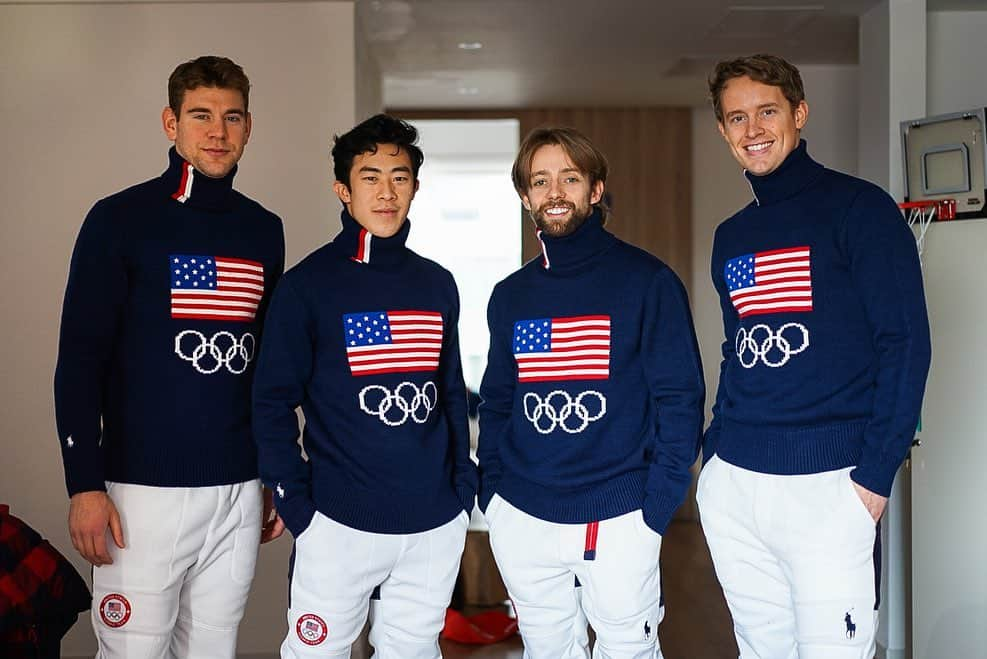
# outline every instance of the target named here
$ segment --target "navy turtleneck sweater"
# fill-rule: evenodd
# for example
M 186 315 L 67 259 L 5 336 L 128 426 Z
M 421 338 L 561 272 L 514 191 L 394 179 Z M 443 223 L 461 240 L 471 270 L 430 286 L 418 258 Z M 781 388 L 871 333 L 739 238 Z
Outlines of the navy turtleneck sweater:
M 714 417 L 703 441 L 705 460 L 715 454 L 732 464 L 764 474 L 807 474 L 855 466 L 852 479 L 873 492 L 886 496 L 914 435 L 930 361 L 931 348 L 920 266 L 914 240 L 894 202 L 885 192 L 868 182 L 824 168 L 809 157 L 803 140 L 776 171 L 764 176 L 747 175 L 755 200 L 717 228 L 713 246 L 712 279 L 720 297 L 726 337 Z
M 645 521 L 655 531 L 663 534 L 676 508 L 682 503 L 690 482 L 689 469 L 697 456 L 701 431 L 704 389 L 700 359 L 685 290 L 674 272 L 654 256 L 621 241 L 605 230 L 596 210 L 576 232 L 562 239 L 539 235 L 544 253 L 498 284 L 487 307 L 491 340 L 487 367 L 481 387 L 479 458 L 481 474 L 480 506 L 485 509 L 494 492 L 532 516 L 558 523 L 588 523 L 642 509 Z
M 408 534 L 438 527 L 473 507 L 477 475 L 469 454 L 466 391 L 461 368 L 458 338 L 459 296 L 452 275 L 437 264 L 414 253 L 405 246 L 411 223 L 407 220 L 396 235 L 384 239 L 368 233 L 344 209 L 340 234 L 286 273 L 272 300 L 254 386 L 254 427 L 263 481 L 276 492 L 276 508 L 295 537 L 307 528 L 316 510 L 342 524 L 368 532 Z M 308 460 L 302 459 L 297 443 L 299 431 L 295 410 L 300 405 L 305 417 L 303 444 Z
M 56 417 L 68 493 L 105 489 L 104 480 L 156 486 L 207 486 L 240 482 L 257 477 L 256 456 L 250 433 L 250 385 L 264 310 L 285 263 L 282 220 L 232 188 L 236 167 L 223 179 L 208 178 L 171 149 L 168 169 L 160 176 L 99 201 L 90 211 L 80 231 L 72 257 L 63 308 L 55 382 Z

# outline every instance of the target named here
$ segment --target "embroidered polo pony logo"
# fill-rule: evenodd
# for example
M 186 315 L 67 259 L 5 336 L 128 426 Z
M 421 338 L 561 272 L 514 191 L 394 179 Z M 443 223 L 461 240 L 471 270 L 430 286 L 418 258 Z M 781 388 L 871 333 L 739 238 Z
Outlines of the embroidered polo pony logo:
M 847 612 L 844 619 L 846 626 L 846 638 L 851 639 L 855 638 L 856 628 L 856 624 L 852 621 L 851 614 Z

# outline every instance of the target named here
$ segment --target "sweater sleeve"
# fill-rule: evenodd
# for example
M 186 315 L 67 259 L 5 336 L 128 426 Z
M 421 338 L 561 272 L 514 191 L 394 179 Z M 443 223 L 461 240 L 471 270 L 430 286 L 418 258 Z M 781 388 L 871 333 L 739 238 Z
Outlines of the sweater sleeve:
M 716 248 L 714 243 L 713 255 L 711 266 L 711 278 L 720 302 L 724 329 L 724 340 L 721 346 L 721 359 L 717 389 L 712 411 L 711 421 L 703 436 L 702 455 L 703 467 L 715 455 L 722 424 L 722 412 L 727 403 L 725 376 L 729 362 L 735 358 L 734 337 L 736 333 L 738 320 L 736 311 L 730 302 L 722 271 L 717 271 L 720 260 L 716 258 Z
M 510 432 L 510 422 L 513 405 L 516 376 L 511 349 L 502 332 L 496 312 L 497 288 L 488 304 L 487 314 L 490 339 L 487 365 L 480 388 L 479 425 L 480 429 L 478 449 L 480 480 L 478 502 L 481 509 L 485 511 L 496 489 L 502 473 L 499 446 L 504 437 Z
M 63 305 L 54 387 L 56 422 L 64 466 L 66 487 L 70 496 L 83 491 L 105 490 L 103 453 L 101 447 L 103 405 L 109 367 L 127 295 L 128 277 L 122 250 L 123 237 L 105 201 L 95 205 L 83 223 L 73 251 Z
M 296 539 L 308 526 L 316 511 L 311 494 L 311 473 L 309 463 L 302 457 L 298 443 L 299 428 L 296 410 L 303 402 L 313 369 L 314 351 L 314 336 L 313 327 L 303 302 L 288 280 L 282 279 L 275 291 L 267 316 L 253 383 L 253 433 L 258 452 L 259 470 L 262 480 L 275 494 L 276 509 Z
M 655 278 L 646 298 L 643 321 L 641 351 L 646 378 L 657 408 L 657 440 L 645 488 L 646 496 L 643 510 L 646 523 L 658 533 L 663 534 L 675 511 L 683 501 L 691 480 L 690 468 L 698 454 L 703 419 L 705 388 L 698 345 L 684 287 L 671 270 L 664 268 Z
M 470 456 L 470 445 L 466 389 L 461 362 L 458 326 L 460 312 L 458 291 L 454 281 L 450 281 L 454 294 L 455 304 L 450 313 L 445 331 L 446 338 L 442 358 L 442 389 L 441 394 L 448 426 L 453 459 L 453 482 L 458 497 L 467 513 L 472 513 L 478 484 L 478 475 L 477 468 Z
M 851 277 L 869 323 L 876 356 L 876 375 L 874 383 L 873 409 L 865 430 L 863 452 L 851 478 L 860 485 L 882 496 L 889 496 L 896 472 L 908 451 L 915 433 L 931 357 L 930 334 L 920 266 L 914 238 L 893 201 L 887 194 L 876 188 L 868 188 L 855 199 L 847 214 L 846 243 Z

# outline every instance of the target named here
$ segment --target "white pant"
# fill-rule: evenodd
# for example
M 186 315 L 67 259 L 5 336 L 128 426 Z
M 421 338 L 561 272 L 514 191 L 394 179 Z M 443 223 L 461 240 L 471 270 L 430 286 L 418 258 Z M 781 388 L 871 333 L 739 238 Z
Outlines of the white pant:
M 109 482 L 106 490 L 120 513 L 126 549 L 120 549 L 109 539 L 107 544 L 114 564 L 94 568 L 92 620 L 99 644 L 97 659 L 234 658 L 237 633 L 254 573 L 260 537 L 262 500 L 259 480 L 231 485 L 187 488 L 155 487 Z
M 663 615 L 660 605 L 659 560 L 661 537 L 646 525 L 640 510 L 597 522 L 597 526 L 553 523 L 529 515 L 495 494 L 487 508 L 491 547 L 497 564 L 514 604 L 525 648 L 524 659 L 582 659 L 589 656 L 585 625 L 587 618 L 597 635 L 593 656 L 600 659 L 653 659 L 659 656 L 657 629 Z M 574 588 L 574 576 L 581 583 L 579 591 Z
M 717 574 L 731 612 L 741 659 L 870 659 L 874 656 L 877 620 L 874 557 L 876 524 L 854 489 L 849 474 L 850 468 L 816 474 L 787 476 L 763 474 L 736 467 L 714 456 L 701 472 L 697 493 L 702 523 Z
M 459 569 L 469 517 L 465 512 L 440 527 L 416 534 L 380 534 L 358 530 L 341 524 L 317 512 L 310 525 L 295 541 L 288 613 L 288 633 L 281 647 L 281 656 L 285 659 L 350 657 L 351 648 L 367 620 L 371 593 L 380 584 L 380 601 L 375 603 L 371 634 L 376 659 L 437 659 L 441 657 L 438 641 Z

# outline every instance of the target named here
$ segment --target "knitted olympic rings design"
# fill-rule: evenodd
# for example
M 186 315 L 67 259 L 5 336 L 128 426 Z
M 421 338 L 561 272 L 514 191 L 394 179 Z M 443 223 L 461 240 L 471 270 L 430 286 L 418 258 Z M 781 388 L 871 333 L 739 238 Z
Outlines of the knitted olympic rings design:
M 436 385 L 431 381 L 426 382 L 420 389 L 414 383 L 406 381 L 398 384 L 393 393 L 383 385 L 368 385 L 359 392 L 358 396 L 361 409 L 370 416 L 376 416 L 385 424 L 392 427 L 402 425 L 410 418 L 413 422 L 421 424 L 426 422 L 430 413 L 436 406 L 438 397 Z M 370 397 L 370 402 L 376 402 L 375 408 L 368 406 L 368 393 L 380 392 Z M 400 416 L 388 414 L 393 409 L 397 409 Z
M 224 367 L 232 374 L 242 374 L 255 356 L 256 340 L 248 331 L 238 339 L 234 334 L 228 331 L 219 331 L 210 338 L 198 331 L 189 329 L 181 332 L 175 337 L 174 352 L 182 359 L 190 362 L 198 372 L 206 375 L 215 373 Z M 197 344 L 188 353 L 186 337 L 195 337 Z
M 768 367 L 777 368 L 785 365 L 792 357 L 806 350 L 810 343 L 808 329 L 799 323 L 790 322 L 781 326 L 776 332 L 764 324 L 757 324 L 748 329 L 740 326 L 735 337 L 735 351 L 741 365 L 748 369 L 752 368 L 760 361 Z
M 606 412 L 606 398 L 601 392 L 590 390 L 582 392 L 573 399 L 570 394 L 562 390 L 554 390 L 542 399 L 537 393 L 529 392 L 525 394 L 522 401 L 526 417 L 540 434 L 549 434 L 558 427 L 570 434 L 582 433 L 590 423 L 603 417 Z M 594 413 L 582 402 L 588 397 L 594 398 L 599 409 Z M 573 418 L 578 420 L 577 426 L 567 422 Z M 541 419 L 548 419 L 547 426 Z

